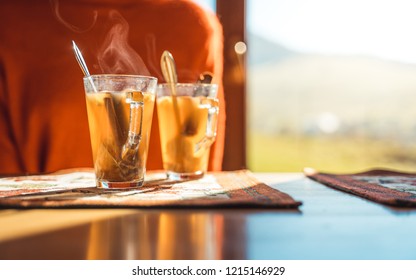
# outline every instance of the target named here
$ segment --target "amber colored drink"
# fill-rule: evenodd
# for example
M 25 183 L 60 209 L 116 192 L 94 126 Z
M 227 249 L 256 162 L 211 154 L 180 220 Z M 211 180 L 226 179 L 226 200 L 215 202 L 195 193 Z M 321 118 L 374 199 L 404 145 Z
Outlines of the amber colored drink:
M 174 178 L 200 177 L 206 172 L 209 158 L 210 147 L 215 140 L 218 114 L 218 101 L 215 97 L 199 95 L 198 96 L 182 95 L 181 88 L 179 85 L 178 90 L 178 96 L 173 96 L 169 95 L 161 96 L 158 91 L 157 107 L 161 142 L 161 146 L 164 169 L 168 172 L 168 176 Z
M 94 166 L 98 187 L 109 188 L 121 188 L 142 186 L 145 174 L 149 140 L 155 99 L 155 94 L 150 92 L 145 92 L 127 89 L 121 91 L 99 91 L 95 92 L 89 91 L 86 92 L 86 100 L 90 134 L 93 156 Z

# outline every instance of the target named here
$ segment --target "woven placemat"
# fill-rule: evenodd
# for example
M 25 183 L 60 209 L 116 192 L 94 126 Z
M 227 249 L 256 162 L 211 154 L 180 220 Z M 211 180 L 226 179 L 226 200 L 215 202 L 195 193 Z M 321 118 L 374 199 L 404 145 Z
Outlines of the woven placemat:
M 48 175 L 5 178 L 0 179 L 0 207 L 5 208 L 147 208 L 156 207 L 161 208 L 166 207 L 170 208 L 193 207 L 236 207 L 279 208 L 297 208 L 301 203 L 295 200 L 290 196 L 260 182 L 247 170 L 209 173 L 201 179 L 186 181 L 168 181 L 163 172 L 148 172 L 144 186 L 135 189 L 119 190 L 99 189 L 95 187 L 95 179 L 92 171 L 86 171 L 80 172 L 74 171 Z
M 400 207 L 416 207 L 416 174 L 387 170 L 377 169 L 359 173 L 349 174 L 340 174 L 320 173 L 312 169 L 305 169 L 305 175 L 310 178 L 323 184 L 330 187 L 359 196 L 375 202 L 391 206 Z

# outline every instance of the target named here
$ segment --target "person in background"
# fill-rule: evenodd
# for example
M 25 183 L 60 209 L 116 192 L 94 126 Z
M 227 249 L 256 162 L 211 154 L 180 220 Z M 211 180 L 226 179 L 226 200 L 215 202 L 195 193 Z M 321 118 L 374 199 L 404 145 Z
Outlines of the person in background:
M 75 41 L 82 52 L 92 74 L 131 74 L 156 76 L 160 82 L 164 82 L 160 66 L 160 57 L 164 50 L 169 50 L 175 58 L 179 82 L 195 82 L 201 73 L 212 72 L 213 82 L 219 84 L 220 112 L 216 142 L 211 150 L 209 170 L 221 170 L 224 145 L 225 115 L 222 80 L 223 62 L 223 41 L 222 28 L 216 16 L 188 0 L 68 0 L 52 1 L 9 0 L 0 2 L 0 175 L 46 173 L 68 168 L 93 167 L 82 75 L 73 53 L 71 40 Z M 155 111 L 152 127 L 147 170 L 162 169 L 157 113 Z

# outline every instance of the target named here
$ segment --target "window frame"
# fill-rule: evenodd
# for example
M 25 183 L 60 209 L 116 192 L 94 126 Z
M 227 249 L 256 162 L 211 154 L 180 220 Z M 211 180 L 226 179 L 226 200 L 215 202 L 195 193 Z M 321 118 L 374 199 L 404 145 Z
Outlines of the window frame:
M 226 120 L 225 143 L 223 166 L 223 170 L 237 170 L 246 168 L 246 71 L 246 53 L 238 54 L 235 50 L 235 45 L 238 41 L 246 43 L 246 0 L 216 0 L 216 12 L 223 26 L 224 38 L 224 69 L 223 78 L 224 92 L 226 107 Z

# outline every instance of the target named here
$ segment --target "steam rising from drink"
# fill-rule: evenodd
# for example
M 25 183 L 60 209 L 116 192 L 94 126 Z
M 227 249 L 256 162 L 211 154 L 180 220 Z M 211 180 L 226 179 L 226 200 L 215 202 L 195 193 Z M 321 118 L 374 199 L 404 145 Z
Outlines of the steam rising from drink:
M 95 24 L 97 20 L 98 13 L 97 11 L 93 11 L 93 20 L 90 26 L 84 29 L 74 25 L 67 21 L 61 16 L 59 8 L 59 1 L 55 0 L 50 0 L 51 7 L 53 11 L 53 13 L 55 17 L 59 22 L 72 31 L 78 33 L 83 33 L 89 31 Z
M 129 74 L 150 76 L 148 69 L 139 54 L 128 44 L 129 24 L 117 10 L 110 10 L 108 14 L 108 18 L 112 25 L 98 51 L 97 56 L 98 65 L 102 73 L 109 74 Z M 77 33 L 91 33 L 103 27 L 101 26 L 97 26 L 99 22 L 104 22 L 102 21 L 98 21 L 98 15 L 102 15 L 96 10 L 92 10 L 92 21 L 89 27 L 83 28 L 77 26 L 71 23 L 70 20 L 66 20 L 62 17 L 58 0 L 50 0 L 52 10 L 57 20 L 71 31 Z M 91 34 L 90 38 L 93 40 L 98 37 Z
M 128 43 L 129 26 L 126 20 L 116 10 L 111 10 L 109 16 L 111 21 L 115 22 L 115 23 L 108 33 L 101 48 L 97 56 L 99 65 L 103 73 L 122 74 L 137 74 L 150 76 L 150 74 L 142 59 Z

